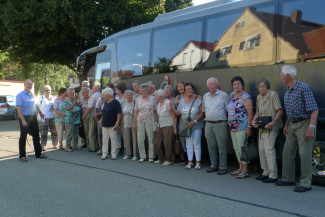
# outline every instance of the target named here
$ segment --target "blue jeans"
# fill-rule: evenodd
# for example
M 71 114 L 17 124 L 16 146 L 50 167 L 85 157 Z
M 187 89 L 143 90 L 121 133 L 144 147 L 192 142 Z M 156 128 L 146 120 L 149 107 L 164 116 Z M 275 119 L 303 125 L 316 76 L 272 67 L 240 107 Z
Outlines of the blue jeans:
M 188 160 L 191 161 L 193 160 L 193 152 L 195 152 L 196 161 L 201 161 L 201 143 L 202 129 L 198 129 L 196 130 L 192 130 L 191 135 L 191 137 L 186 137 L 186 145 Z

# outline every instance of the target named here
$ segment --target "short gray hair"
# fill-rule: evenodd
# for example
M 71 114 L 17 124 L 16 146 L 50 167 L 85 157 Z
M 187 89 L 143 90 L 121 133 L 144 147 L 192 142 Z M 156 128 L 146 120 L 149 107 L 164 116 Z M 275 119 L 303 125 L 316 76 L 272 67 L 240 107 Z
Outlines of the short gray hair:
M 86 80 L 84 81 L 82 81 L 82 86 L 85 84 L 87 84 L 87 86 L 90 86 L 89 82 Z
M 213 80 L 216 81 L 217 85 L 218 85 L 218 79 L 214 77 L 209 77 L 211 78 L 207 79 L 207 87 L 209 82 L 209 81 Z
M 84 91 L 89 93 L 90 91 L 91 90 L 87 87 L 82 87 L 81 92 L 85 92 Z
M 93 90 L 94 88 L 97 89 L 99 91 L 101 91 L 101 87 L 99 85 L 95 85 L 94 87 L 93 85 Z
M 157 96 L 162 96 L 164 99 L 166 95 L 165 91 L 166 90 L 161 89 L 157 90 L 156 95 Z
M 163 90 L 170 89 L 171 92 L 173 92 L 173 89 L 171 85 L 167 85 L 163 88 L 165 89 Z
M 25 84 L 30 81 L 30 82 L 34 83 L 31 79 L 27 79 L 24 81 L 24 85 Z
M 49 85 L 46 85 L 43 87 L 43 91 L 45 91 L 45 88 L 49 88 L 51 91 L 51 87 Z
M 109 96 L 114 97 L 114 92 L 112 88 L 106 88 L 103 90 L 102 91 L 103 96 L 104 94 L 107 95 L 111 95 Z
M 147 83 L 144 83 L 140 85 L 140 88 L 144 88 L 148 91 L 149 91 L 149 87 Z
M 154 85 L 153 81 L 148 81 L 147 83 L 149 88 L 150 87 L 151 87 L 155 89 L 155 83 Z
M 270 90 L 270 83 L 267 79 L 263 78 L 261 78 L 257 80 L 256 85 L 258 89 L 258 85 L 261 83 L 264 83 L 268 90 L 269 88 Z
M 297 76 L 297 72 L 296 68 L 292 65 L 283 65 L 281 71 L 282 71 L 284 75 L 288 75 L 289 73 L 290 77 L 295 78 Z
M 123 93 L 126 95 L 130 93 L 131 93 L 133 97 L 134 93 L 132 90 L 127 90 Z
M 68 94 L 72 92 L 75 92 L 75 89 L 71 87 L 69 87 L 68 89 L 67 87 L 66 93 Z
M 132 84 L 136 84 L 135 83 L 139 85 L 140 85 L 140 82 L 138 80 L 134 80 L 132 83 Z

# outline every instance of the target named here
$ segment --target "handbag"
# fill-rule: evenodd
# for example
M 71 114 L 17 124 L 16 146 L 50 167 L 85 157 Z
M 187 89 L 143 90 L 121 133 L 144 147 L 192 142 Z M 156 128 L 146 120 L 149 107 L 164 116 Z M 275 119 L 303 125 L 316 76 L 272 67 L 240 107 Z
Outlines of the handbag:
M 244 146 L 241 147 L 241 153 L 240 160 L 246 162 L 257 159 L 258 155 L 257 145 L 254 143 L 252 139 L 251 139 L 250 143 L 247 138 L 246 138 Z
M 82 115 L 82 109 L 81 107 L 80 114 L 80 119 L 79 130 L 78 135 L 79 133 L 79 137 L 84 138 L 85 138 L 85 133 L 83 124 Z
M 264 129 L 267 124 L 271 122 L 272 122 L 272 117 L 270 116 L 260 116 L 262 117 L 257 117 L 255 121 L 256 121 L 256 122 L 259 126 L 259 128 L 263 128 Z
M 187 127 L 187 123 L 188 125 L 191 121 L 191 118 L 190 117 L 192 108 L 195 101 L 197 97 L 196 95 L 195 98 L 192 103 L 190 108 L 188 117 L 186 121 L 185 121 L 181 119 L 179 127 L 179 132 L 180 130 L 179 136 L 182 137 L 191 137 L 191 129 Z

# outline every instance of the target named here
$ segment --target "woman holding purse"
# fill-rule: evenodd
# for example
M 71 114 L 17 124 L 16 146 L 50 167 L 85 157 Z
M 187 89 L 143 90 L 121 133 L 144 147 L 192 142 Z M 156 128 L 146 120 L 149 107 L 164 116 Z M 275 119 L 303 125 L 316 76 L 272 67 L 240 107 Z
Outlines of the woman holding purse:
M 277 181 L 278 175 L 276 159 L 276 151 L 274 147 L 278 132 L 283 126 L 281 118 L 283 112 L 278 94 L 270 89 L 270 84 L 268 80 L 264 78 L 262 78 L 257 81 L 257 87 L 260 93 L 257 97 L 256 109 L 256 113 L 253 119 L 252 124 L 253 128 L 259 128 L 259 154 L 261 167 L 263 171 L 261 175 L 256 178 L 256 180 L 260 180 L 265 183 L 272 183 Z M 270 119 L 270 122 L 265 120 Z M 259 118 L 261 121 L 257 122 Z
M 189 128 L 191 132 L 187 137 L 185 137 L 186 142 L 186 146 L 188 158 L 188 163 L 185 167 L 185 169 L 191 169 L 193 166 L 193 152 L 195 152 L 196 163 L 195 168 L 196 170 L 200 170 L 201 166 L 201 143 L 202 129 L 204 126 L 204 122 L 203 118 L 204 114 L 202 111 L 202 100 L 197 98 L 197 97 L 194 93 L 194 87 L 192 83 L 186 83 L 185 86 L 185 93 L 186 97 L 181 100 L 178 105 L 177 110 L 174 110 L 177 116 L 181 116 L 180 125 L 185 122 L 187 122 L 187 128 Z M 183 130 L 180 126 L 180 137 Z

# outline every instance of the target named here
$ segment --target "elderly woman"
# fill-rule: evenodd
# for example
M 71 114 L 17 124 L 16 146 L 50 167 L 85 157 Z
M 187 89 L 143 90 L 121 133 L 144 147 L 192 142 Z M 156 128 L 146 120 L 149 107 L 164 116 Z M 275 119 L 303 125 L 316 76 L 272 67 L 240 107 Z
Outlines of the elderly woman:
M 64 102 L 65 114 L 66 115 L 65 119 L 65 123 L 67 128 L 66 131 L 67 131 L 66 138 L 66 149 L 67 153 L 72 151 L 72 147 L 71 144 L 73 140 L 73 149 L 77 150 L 81 149 L 78 146 L 79 125 L 80 124 L 81 108 L 78 102 L 75 98 L 75 92 L 74 88 L 68 88 L 67 91 L 67 97 Z
M 153 163 L 162 163 L 163 166 L 168 166 L 172 164 L 172 146 L 174 134 L 176 135 L 177 131 L 176 126 L 177 128 L 176 117 L 173 108 L 173 101 L 166 99 L 166 94 L 164 90 L 160 89 L 156 91 L 156 98 L 158 102 L 157 110 L 158 118 L 158 127 L 155 141 L 156 145 L 157 154 L 159 159 Z
M 186 143 L 187 154 L 189 162 L 185 167 L 185 169 L 191 169 L 193 166 L 193 150 L 195 153 L 196 163 L 195 167 L 196 171 L 201 169 L 201 143 L 202 129 L 204 126 L 204 122 L 203 118 L 204 114 L 202 111 L 202 100 L 197 98 L 197 97 L 194 93 L 194 87 L 192 83 L 186 83 L 185 86 L 185 91 L 186 97 L 181 100 L 176 110 L 174 110 L 177 116 L 181 116 L 180 122 L 187 122 L 190 118 L 190 123 L 187 124 L 187 127 L 191 129 L 191 133 L 190 137 L 185 137 Z
M 124 85 L 118 84 L 120 85 L 117 85 L 115 89 L 116 89 L 116 94 L 115 99 L 119 101 L 121 105 L 124 101 L 125 99 L 125 91 L 126 89 Z
M 58 135 L 58 141 L 60 146 L 59 148 L 60 150 L 64 150 L 63 145 L 63 140 L 64 136 L 65 126 L 64 117 L 65 119 L 64 107 L 63 103 L 64 103 L 66 96 L 66 88 L 62 87 L 58 90 L 59 97 L 56 98 L 54 102 L 54 107 L 53 111 L 54 111 L 56 115 L 55 122 Z
M 245 92 L 244 87 L 244 83 L 243 79 L 239 76 L 235 76 L 231 81 L 232 86 L 234 91 L 230 95 L 230 101 L 227 106 L 228 116 L 228 124 L 230 128 L 231 132 L 231 137 L 236 156 L 239 163 L 239 169 L 238 169 L 230 174 L 238 178 L 244 178 L 249 176 L 248 172 L 248 168 L 247 166 L 248 162 L 240 161 L 241 151 L 241 147 L 244 145 L 247 138 L 252 135 L 251 128 L 251 123 L 253 116 L 253 109 L 251 97 L 248 93 Z
M 125 90 L 125 99 L 126 99 L 122 104 L 122 113 L 123 117 L 122 126 L 123 132 L 124 148 L 126 152 L 126 155 L 122 158 L 125 159 L 129 159 L 133 156 L 132 160 L 138 160 L 138 150 L 137 143 L 136 130 L 133 129 L 134 115 L 133 117 L 134 112 L 135 102 L 133 98 L 133 91 L 129 90 Z
M 103 97 L 103 103 L 104 101 L 102 112 L 102 116 L 100 122 L 100 126 L 102 127 L 103 141 L 102 151 L 102 155 L 101 159 L 104 160 L 107 158 L 108 152 L 109 140 L 111 140 L 111 160 L 115 160 L 117 156 L 117 150 L 121 148 L 120 147 L 118 141 L 118 136 L 117 131 L 120 130 L 120 125 L 122 116 L 121 107 L 121 106 L 118 100 L 114 99 L 114 93 L 112 89 L 110 88 L 106 88 L 102 91 Z
M 52 96 L 51 93 L 51 88 L 49 85 L 45 85 L 43 89 L 44 93 L 45 94 L 40 97 L 40 110 L 44 115 L 44 119 L 40 119 L 42 123 L 41 126 L 41 146 L 43 151 L 46 151 L 46 146 L 48 135 L 48 129 L 50 129 L 52 140 L 52 142 L 53 146 L 56 150 L 58 141 L 57 136 L 57 131 L 55 125 L 54 100 L 55 102 L 56 97 Z
M 165 95 L 166 95 L 165 98 L 174 103 L 174 99 L 175 100 L 173 96 L 173 89 L 171 85 L 168 85 L 164 87 Z
M 261 175 L 256 178 L 256 180 L 261 180 L 265 183 L 271 183 L 276 182 L 278 177 L 277 168 L 276 155 L 276 151 L 274 147 L 276 139 L 278 132 L 283 126 L 282 122 L 281 117 L 283 113 L 280 100 L 277 93 L 271 90 L 269 81 L 264 78 L 262 78 L 257 81 L 257 87 L 260 93 L 257 97 L 256 109 L 256 113 L 253 119 L 252 124 L 254 128 L 259 128 L 259 154 L 261 167 L 263 171 Z M 255 120 L 259 117 L 263 116 L 271 116 L 272 121 L 263 127 L 261 127 Z
M 178 106 L 180 101 L 185 97 L 185 90 L 184 88 L 185 82 L 181 81 L 176 84 L 176 89 L 178 93 L 174 100 L 174 107 L 176 110 Z M 186 149 L 185 138 L 183 137 L 178 137 L 180 143 L 182 147 L 183 148 L 177 147 L 174 148 L 176 149 L 180 149 L 179 159 L 174 162 L 175 165 L 179 165 L 184 164 L 185 160 L 184 160 Z M 179 130 L 179 126 L 180 122 L 179 117 L 177 117 L 178 128 Z M 178 133 L 180 133 L 179 131 L 178 129 Z
M 88 108 L 88 101 L 90 97 L 90 90 L 88 87 L 84 87 L 81 89 L 81 93 L 82 97 L 80 100 L 80 105 L 82 109 L 82 122 L 85 134 L 85 141 L 87 148 L 90 149 L 89 144 L 89 121 L 91 117 L 89 116 L 91 115 L 90 113 L 86 114 L 86 112 Z
M 149 154 L 149 163 L 154 163 L 153 159 L 155 158 L 155 144 L 154 146 L 155 131 L 156 123 L 155 125 L 157 105 L 155 98 L 148 94 L 149 90 L 149 86 L 146 84 L 140 84 L 140 92 L 141 96 L 137 98 L 135 105 L 134 120 L 133 129 L 136 130 L 137 128 L 137 133 L 138 145 L 140 157 L 139 161 L 140 163 L 144 162 L 146 158 L 145 143 L 145 134 L 147 134 L 149 145 L 148 156 Z

